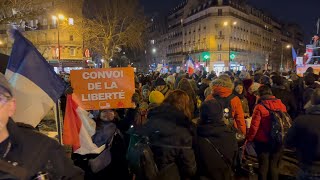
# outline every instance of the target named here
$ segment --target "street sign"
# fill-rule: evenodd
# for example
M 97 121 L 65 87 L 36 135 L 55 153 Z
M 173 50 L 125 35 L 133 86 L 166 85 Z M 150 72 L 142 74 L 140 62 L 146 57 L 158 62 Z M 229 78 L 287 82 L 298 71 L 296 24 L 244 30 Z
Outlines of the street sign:
M 210 60 L 210 52 L 203 52 L 201 55 L 203 60 L 206 61 Z

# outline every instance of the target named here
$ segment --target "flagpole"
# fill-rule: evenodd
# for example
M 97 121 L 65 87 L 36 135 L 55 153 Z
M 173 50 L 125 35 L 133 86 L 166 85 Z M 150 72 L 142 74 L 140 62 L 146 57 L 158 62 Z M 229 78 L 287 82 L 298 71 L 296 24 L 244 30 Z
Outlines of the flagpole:
M 320 18 L 318 18 L 317 25 L 316 24 L 317 28 L 317 34 L 319 34 L 319 30 L 320 22 Z

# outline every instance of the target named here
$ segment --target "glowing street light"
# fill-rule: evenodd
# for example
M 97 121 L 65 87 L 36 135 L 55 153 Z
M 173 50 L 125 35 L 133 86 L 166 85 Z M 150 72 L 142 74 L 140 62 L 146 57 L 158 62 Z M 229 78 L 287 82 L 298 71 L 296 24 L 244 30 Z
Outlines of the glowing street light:
M 153 48 L 152 51 L 154 53 L 156 53 L 156 48 Z
M 228 26 L 229 24 L 226 20 L 223 24 L 223 26 Z
M 236 26 L 237 24 L 236 20 L 234 23 L 233 21 L 233 25 Z
M 60 20 L 64 20 L 65 19 L 64 15 L 60 14 L 59 13 L 58 17 Z
M 57 16 L 52 16 L 53 21 L 54 20 L 57 20 Z
M 0 39 L 0 45 L 3 45 L 4 44 Z
M 291 48 L 291 45 L 287 45 L 286 47 L 287 49 Z

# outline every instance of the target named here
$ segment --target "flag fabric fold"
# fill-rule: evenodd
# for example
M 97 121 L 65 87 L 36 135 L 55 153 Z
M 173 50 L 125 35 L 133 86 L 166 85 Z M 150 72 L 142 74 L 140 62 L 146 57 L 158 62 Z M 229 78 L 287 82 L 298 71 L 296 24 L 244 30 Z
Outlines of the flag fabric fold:
M 99 147 L 95 144 L 93 142 L 91 137 L 95 134 L 95 129 L 96 125 L 93 119 L 90 118 L 88 112 L 79 107 L 77 103 L 72 99 L 72 95 L 68 95 L 67 98 L 66 112 L 65 115 L 63 133 L 63 142 L 65 145 L 69 145 L 73 147 L 73 152 L 79 154 L 83 155 L 88 154 L 99 154 L 105 149 L 105 145 Z
M 294 63 L 296 63 L 297 55 L 297 54 L 294 48 L 292 46 L 292 56 Z
M 65 82 L 55 73 L 53 69 L 32 43 L 28 40 L 17 30 L 13 30 L 12 35 L 14 39 L 14 43 L 6 71 L 6 77 L 12 86 L 14 91 L 14 95 L 17 101 L 16 105 L 17 109 L 13 119 L 14 121 L 28 124 L 34 127 L 37 126 L 44 117 L 53 107 L 65 90 Z
M 189 59 L 187 61 L 187 66 L 188 74 L 192 75 L 193 73 L 194 75 L 195 68 L 194 64 L 190 56 Z

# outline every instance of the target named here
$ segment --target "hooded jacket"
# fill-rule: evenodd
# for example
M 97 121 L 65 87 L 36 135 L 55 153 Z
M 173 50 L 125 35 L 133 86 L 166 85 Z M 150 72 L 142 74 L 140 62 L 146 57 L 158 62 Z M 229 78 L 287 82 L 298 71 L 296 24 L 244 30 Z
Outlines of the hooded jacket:
M 154 154 L 156 164 L 160 170 L 161 170 L 167 167 L 174 162 L 178 166 L 180 177 L 190 178 L 195 175 L 196 171 L 196 164 L 194 152 L 192 149 L 192 143 L 191 122 L 185 115 L 174 107 L 168 104 L 163 104 L 150 110 L 148 114 L 148 120 L 146 124 L 142 127 L 135 130 L 136 134 L 149 137 L 151 142 L 154 146 L 151 147 Z M 176 174 L 172 174 L 168 173 L 166 177 L 171 177 L 170 179 L 177 177 Z M 167 147 L 160 147 L 162 146 L 169 146 Z
M 65 156 L 65 152 L 63 148 L 54 140 L 42 134 L 31 129 L 23 128 L 19 127 L 10 119 L 7 125 L 9 133 L 9 138 L 7 143 L 11 142 L 11 147 L 9 150 L 7 156 L 3 160 L 7 161 L 11 163 L 11 169 L 17 169 L 21 167 L 27 171 L 24 178 L 20 177 L 20 179 L 33 179 L 39 172 L 48 173 L 50 179 L 83 179 L 83 172 L 78 168 L 73 165 L 72 161 Z M 0 179 L 3 179 L 3 177 L 9 177 L 5 170 L 3 170 L 4 166 L 0 166 Z
M 246 125 L 244 117 L 244 114 L 241 101 L 240 100 L 237 96 L 233 98 L 230 103 L 231 103 L 232 115 L 235 121 L 234 123 L 234 127 L 238 129 L 244 134 L 246 134 Z M 213 84 L 213 93 L 206 98 L 206 102 L 208 100 L 214 99 L 214 96 L 218 95 L 219 96 L 223 98 L 229 97 L 232 93 L 233 89 L 233 84 L 230 80 L 230 82 L 220 79 L 216 79 L 212 84 Z
M 269 141 L 271 130 L 271 120 L 270 113 L 263 105 L 259 104 L 262 103 L 267 107 L 272 110 L 279 110 L 283 112 L 287 112 L 286 110 L 286 106 L 282 103 L 280 99 L 276 99 L 275 96 L 264 96 L 260 98 L 259 102 L 256 106 L 253 113 L 251 124 L 249 131 L 247 135 L 247 140 L 251 142 L 251 141 L 255 141 L 264 143 L 268 143 Z
M 320 137 L 320 105 L 316 105 L 309 108 L 306 112 L 308 114 L 299 116 L 295 119 L 293 125 L 289 130 L 286 136 L 285 141 L 286 147 L 296 149 L 296 151 L 301 168 L 305 171 L 313 171 L 320 172 L 320 168 L 319 164 L 320 158 L 320 143 L 319 145 Z M 315 166 L 315 162 L 318 164 Z

